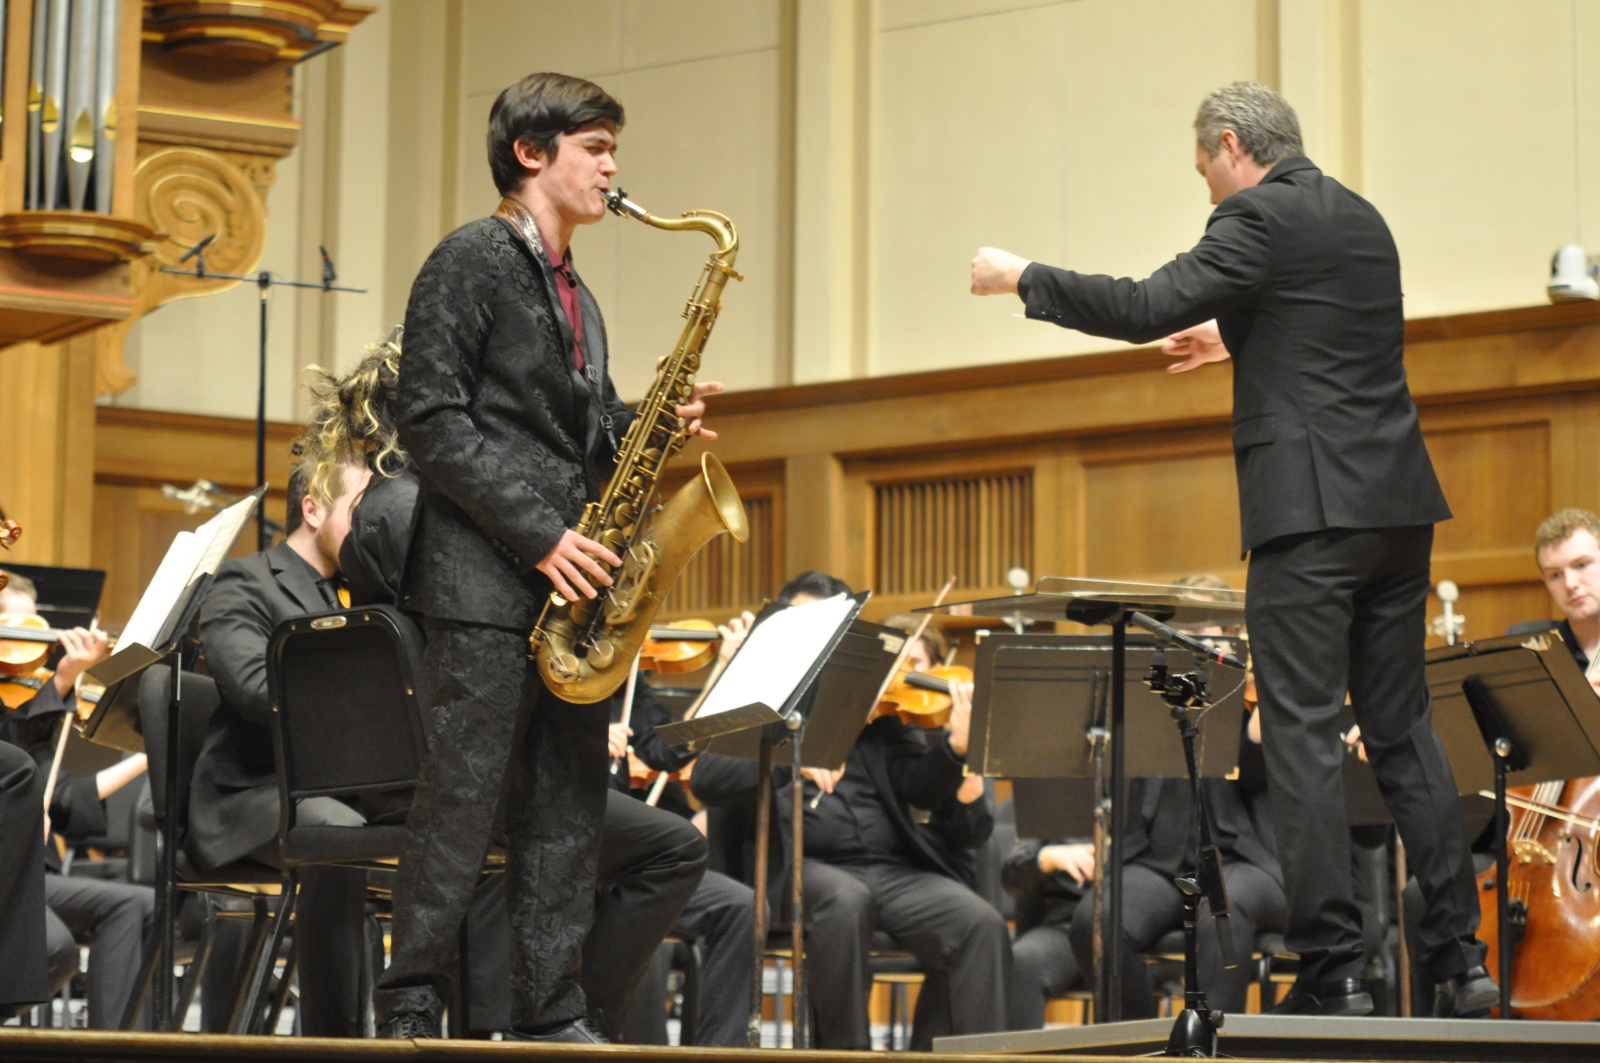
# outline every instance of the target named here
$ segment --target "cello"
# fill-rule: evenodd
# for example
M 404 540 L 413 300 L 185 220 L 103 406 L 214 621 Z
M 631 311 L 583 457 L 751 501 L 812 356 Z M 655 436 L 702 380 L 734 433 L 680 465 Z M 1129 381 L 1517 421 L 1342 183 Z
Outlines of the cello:
M 1589 1021 L 1600 1018 L 1600 817 L 1600 777 L 1588 777 L 1507 789 L 1510 808 L 1508 892 L 1514 926 L 1520 931 L 1513 945 L 1512 1015 L 1531 1019 Z M 1477 876 L 1481 916 L 1479 936 L 1488 947 L 1486 966 L 1497 972 L 1500 946 L 1496 905 L 1497 868 L 1492 866 Z

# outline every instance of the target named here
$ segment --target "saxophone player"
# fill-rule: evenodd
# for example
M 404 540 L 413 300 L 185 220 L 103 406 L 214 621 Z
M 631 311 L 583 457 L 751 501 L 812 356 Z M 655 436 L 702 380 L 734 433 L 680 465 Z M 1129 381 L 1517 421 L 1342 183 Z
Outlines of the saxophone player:
M 457 933 L 499 816 L 509 841 L 506 887 L 512 930 L 511 1039 L 598 1042 L 578 976 L 584 939 L 593 918 L 599 835 L 606 805 L 608 706 L 567 704 L 548 690 L 528 656 L 527 632 L 552 589 L 570 600 L 594 597 L 621 561 L 608 548 L 572 530 L 610 476 L 611 458 L 630 418 L 608 377 L 605 326 L 595 299 L 576 274 L 569 244 L 576 227 L 600 221 L 612 176 L 623 105 L 588 80 L 537 72 L 504 89 L 491 108 L 488 159 L 502 201 L 494 216 L 469 223 L 443 239 L 422 267 L 411 291 L 405 321 L 406 363 L 393 402 L 400 436 L 421 478 L 415 528 L 403 576 L 401 605 L 419 616 L 427 641 L 424 670 L 431 705 L 429 757 L 410 817 L 396 885 L 392 962 L 373 992 L 376 1017 L 386 1036 L 405 1038 L 437 1036 L 439 1014 L 455 963 Z M 689 433 L 715 437 L 701 426 L 705 397 L 723 386 L 703 381 L 677 411 Z

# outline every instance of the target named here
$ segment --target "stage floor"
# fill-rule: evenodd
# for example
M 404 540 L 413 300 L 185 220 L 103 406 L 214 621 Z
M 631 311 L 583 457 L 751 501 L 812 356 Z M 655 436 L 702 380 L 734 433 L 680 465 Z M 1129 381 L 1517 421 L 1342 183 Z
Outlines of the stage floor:
M 0 1027 L 0 1059 L 10 1063 L 381 1063 L 483 1063 L 508 1058 L 641 1063 L 748 1059 L 765 1063 L 793 1063 L 793 1051 L 629 1046 L 528 1045 L 486 1041 L 361 1041 L 283 1037 L 246 1037 L 46 1031 Z M 1230 1015 L 1222 1033 L 1222 1054 L 1243 1058 L 1321 1063 L 1359 1059 L 1463 1063 L 1600 1060 L 1600 1026 L 1595 1024 L 1362 1018 L 1341 1019 Z M 981 1063 L 1016 1058 L 1013 1053 L 1064 1053 L 1089 1063 L 1160 1051 L 1172 1022 L 1164 1019 L 1104 1026 L 942 1039 L 939 1051 L 914 1057 L 932 1063 Z M 845 1063 L 862 1060 L 863 1053 L 807 1051 L 804 1058 Z M 946 1051 L 952 1044 L 973 1045 L 983 1040 L 986 1052 Z

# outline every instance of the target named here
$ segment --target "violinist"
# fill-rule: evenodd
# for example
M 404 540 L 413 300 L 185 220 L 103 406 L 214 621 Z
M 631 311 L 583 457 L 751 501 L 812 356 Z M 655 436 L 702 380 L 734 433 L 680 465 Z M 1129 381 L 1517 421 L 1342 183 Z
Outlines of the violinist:
M 868 999 L 871 988 L 869 957 L 874 932 L 880 930 L 941 976 L 918 996 L 919 1028 L 945 1027 L 957 1035 L 1004 1030 L 1011 963 L 1009 932 L 1001 915 L 966 882 L 969 871 L 951 859 L 947 848 L 930 844 L 914 810 L 936 811 L 959 798 L 965 783 L 972 801 L 969 841 L 981 841 L 992 828 L 992 813 L 978 781 L 968 784 L 965 759 L 971 704 L 971 686 L 953 682 L 948 730 L 928 731 L 887 714 L 865 727 L 841 772 L 806 769 L 797 784 L 783 768 L 775 770 L 772 910 L 783 911 L 788 894 L 791 784 L 805 787 L 805 902 L 811 942 L 808 958 L 818 1048 L 870 1049 Z M 756 791 L 756 764 L 749 760 L 706 754 L 698 758 L 690 787 L 707 804 L 734 804 Z M 820 572 L 806 572 L 790 581 L 776 599 L 781 605 L 802 604 L 849 592 L 845 583 Z M 924 671 L 933 664 L 926 641 L 914 646 L 910 666 Z
M 34 835 L 29 844 L 42 854 L 49 989 L 52 993 L 78 972 L 78 943 L 89 944 L 88 1025 L 91 1029 L 117 1029 L 136 986 L 144 942 L 154 916 L 154 891 L 148 886 L 106 879 L 63 875 L 61 854 L 46 836 L 53 831 L 69 842 L 105 835 L 108 826 L 105 799 L 144 773 L 147 758 L 140 753 L 82 779 L 59 771 L 45 820 L 45 830 Z M 78 676 L 108 655 L 105 634 L 78 628 L 60 630 L 60 656 L 33 698 L 0 720 L 0 739 L 30 752 L 36 764 L 41 789 L 49 774 L 62 727 L 70 727 Z M 0 594 L 0 609 L 8 615 L 35 615 L 37 592 L 32 581 L 14 574 Z

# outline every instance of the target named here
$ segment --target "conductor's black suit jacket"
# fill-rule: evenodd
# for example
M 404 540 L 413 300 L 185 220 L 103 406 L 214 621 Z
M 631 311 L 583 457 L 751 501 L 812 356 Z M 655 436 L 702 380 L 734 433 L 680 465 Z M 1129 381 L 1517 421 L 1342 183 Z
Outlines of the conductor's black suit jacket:
M 276 837 L 279 811 L 267 676 L 267 651 L 272 631 L 280 622 L 297 616 L 325 612 L 330 608 L 316 584 L 316 571 L 285 543 L 266 551 L 222 563 L 200 611 L 199 631 L 207 668 L 217 685 L 220 702 L 211 719 L 194 770 L 189 819 L 188 849 L 204 867 L 217 867 L 242 858 Z
M 404 354 L 393 406 L 400 437 L 420 476 L 420 495 L 403 584 L 402 607 L 434 617 L 517 629 L 530 627 L 552 585 L 536 568 L 611 477 L 612 456 L 630 418 L 608 378 L 605 326 L 592 294 L 578 281 L 585 369 L 575 369 L 573 332 L 560 304 L 554 273 L 535 231 L 530 244 L 506 219 L 491 217 L 469 223 L 446 237 L 433 251 L 414 281 L 405 322 Z
M 1232 420 L 1244 552 L 1284 535 L 1333 529 L 1406 527 L 1433 523 L 1451 516 L 1425 448 L 1402 362 L 1404 325 L 1398 256 L 1392 237 L 1377 210 L 1298 155 L 1276 164 L 1257 186 L 1231 194 L 1212 212 L 1202 241 L 1143 281 L 1080 274 L 1033 263 L 1018 283 L 1029 316 L 1099 336 L 1144 343 L 1215 318 L 1233 359 L 1234 389 Z

